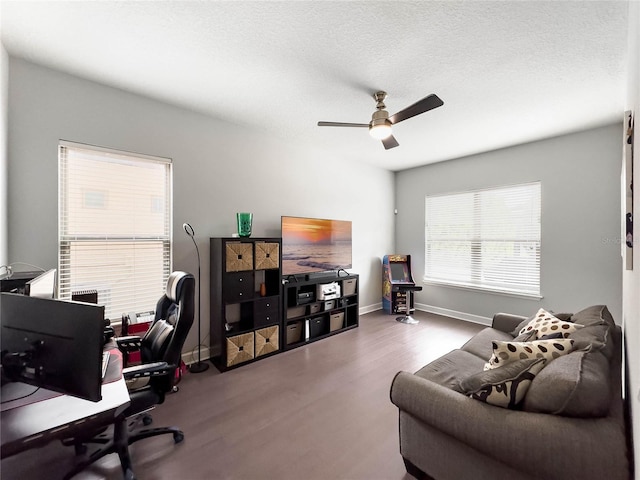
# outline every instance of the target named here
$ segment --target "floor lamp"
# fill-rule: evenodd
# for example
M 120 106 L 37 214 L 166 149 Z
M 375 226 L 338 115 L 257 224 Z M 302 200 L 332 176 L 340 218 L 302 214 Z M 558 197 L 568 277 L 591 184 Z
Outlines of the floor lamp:
M 205 371 L 209 368 L 209 364 L 201 362 L 201 280 L 200 257 L 198 247 L 194 237 L 194 230 L 189 223 L 183 223 L 183 229 L 192 240 L 196 249 L 198 264 L 198 359 L 197 363 L 189 365 L 189 371 L 193 373 L 200 373 Z

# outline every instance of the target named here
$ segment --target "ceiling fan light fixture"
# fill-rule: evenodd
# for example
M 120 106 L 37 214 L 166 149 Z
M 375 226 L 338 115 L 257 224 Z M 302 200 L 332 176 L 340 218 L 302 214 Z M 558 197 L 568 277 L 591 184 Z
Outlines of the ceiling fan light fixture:
M 387 95 L 385 91 L 378 91 L 372 96 L 376 102 L 376 110 L 372 115 L 371 121 L 368 123 L 329 122 L 323 121 L 318 122 L 318 126 L 349 127 L 368 128 L 371 137 L 381 140 L 385 150 L 387 150 L 400 146 L 392 134 L 392 126 L 396 124 L 416 116 L 443 105 L 444 103 L 437 95 L 431 94 L 415 103 L 396 113 L 392 116 L 389 116 L 384 101 Z
M 387 94 L 383 92 L 378 92 L 379 98 L 376 97 L 377 101 L 377 111 L 373 113 L 371 121 L 369 125 L 369 132 L 372 137 L 380 140 L 388 138 L 392 134 L 391 127 L 391 123 L 388 118 L 389 116 L 382 101 Z
M 372 137 L 376 139 L 384 139 L 390 136 L 392 133 L 391 125 L 386 123 L 383 123 L 375 125 L 370 125 L 369 132 Z

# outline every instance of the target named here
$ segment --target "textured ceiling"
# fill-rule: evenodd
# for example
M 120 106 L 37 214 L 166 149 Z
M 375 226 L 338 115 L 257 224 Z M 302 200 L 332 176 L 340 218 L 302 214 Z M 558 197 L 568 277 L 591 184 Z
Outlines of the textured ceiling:
M 461 1 L 365 1 L 259 1 L 186 1 L 16 2 L 3 0 L 0 5 L 2 43 L 11 55 L 92 80 L 196 110 L 227 121 L 267 131 L 285 140 L 347 160 L 362 161 L 395 171 L 611 123 L 622 119 L 625 94 L 627 1 Z M 372 95 L 377 90 L 388 91 L 387 105 L 390 115 L 433 92 L 445 101 L 443 106 L 394 126 L 394 134 L 401 146 L 387 151 L 363 129 L 317 127 L 318 120 L 367 123 L 376 107 Z

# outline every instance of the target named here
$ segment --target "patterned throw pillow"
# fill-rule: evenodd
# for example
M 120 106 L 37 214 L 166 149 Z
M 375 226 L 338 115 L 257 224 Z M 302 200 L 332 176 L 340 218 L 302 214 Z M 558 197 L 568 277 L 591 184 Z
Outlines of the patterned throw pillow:
M 494 369 L 506 364 L 519 360 L 538 358 L 543 358 L 550 361 L 560 356 L 570 353 L 574 347 L 574 339 L 553 339 L 551 340 L 539 340 L 528 342 L 492 341 L 493 353 L 489 361 L 485 366 L 485 370 Z
M 534 359 L 519 360 L 495 369 L 475 374 L 465 379 L 460 382 L 460 390 L 466 395 L 489 404 L 506 408 L 514 408 L 524 399 L 526 392 L 535 376 L 544 366 L 546 361 L 542 358 Z
M 535 330 L 537 331 L 536 335 L 536 339 L 539 339 L 544 336 L 556 333 L 562 333 L 563 337 L 566 338 L 571 334 L 584 326 L 577 324 L 560 320 L 550 313 L 541 308 L 529 323 L 528 323 L 517 333 L 520 335 Z

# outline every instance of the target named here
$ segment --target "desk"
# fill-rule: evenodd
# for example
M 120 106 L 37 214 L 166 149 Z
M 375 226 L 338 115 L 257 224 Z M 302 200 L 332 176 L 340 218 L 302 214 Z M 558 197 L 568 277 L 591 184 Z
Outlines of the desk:
M 102 386 L 102 400 L 98 402 L 93 402 L 65 395 L 61 395 L 51 392 L 53 397 L 1 412 L 1 429 L 2 433 L 0 454 L 0 458 L 4 458 L 28 449 L 41 446 L 53 440 L 72 437 L 79 432 L 91 428 L 112 424 L 115 417 L 124 411 L 129 404 L 129 397 L 124 377 Z M 36 387 L 21 384 L 17 385 L 32 390 Z
M 73 437 L 89 430 L 96 429 L 116 423 L 129 404 L 129 395 L 125 381 L 121 374 L 122 364 L 120 357 L 112 353 L 106 379 L 115 374 L 116 380 L 103 384 L 101 389 L 102 401 L 93 402 L 41 389 L 33 399 L 42 398 L 36 401 L 11 408 L 11 404 L 4 406 L 0 417 L 1 439 L 0 458 L 5 458 L 31 448 L 39 447 L 53 440 Z M 19 383 L 2 386 L 3 400 L 5 396 L 20 390 L 27 392 L 33 391 L 36 387 Z

